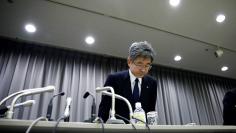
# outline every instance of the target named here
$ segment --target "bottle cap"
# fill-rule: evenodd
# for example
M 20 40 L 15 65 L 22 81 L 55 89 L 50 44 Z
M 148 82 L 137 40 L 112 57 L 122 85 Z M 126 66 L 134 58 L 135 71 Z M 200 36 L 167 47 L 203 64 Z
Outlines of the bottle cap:
M 135 104 L 135 108 L 141 108 L 142 107 L 140 102 L 136 102 Z

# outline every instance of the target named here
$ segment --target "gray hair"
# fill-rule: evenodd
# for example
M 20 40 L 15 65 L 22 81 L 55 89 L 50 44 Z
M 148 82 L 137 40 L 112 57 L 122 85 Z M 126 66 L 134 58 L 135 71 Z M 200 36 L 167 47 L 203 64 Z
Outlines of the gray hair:
M 135 42 L 130 46 L 129 51 L 129 57 L 131 60 L 135 60 L 138 57 L 150 58 L 152 63 L 152 61 L 153 61 L 155 53 L 151 45 L 151 44 L 146 41 L 142 42 Z

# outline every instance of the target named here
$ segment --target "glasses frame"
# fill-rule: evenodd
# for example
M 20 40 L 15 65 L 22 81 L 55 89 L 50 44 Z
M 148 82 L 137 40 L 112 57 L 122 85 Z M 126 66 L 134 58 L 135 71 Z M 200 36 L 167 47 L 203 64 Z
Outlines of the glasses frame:
M 142 69 L 143 68 L 147 70 L 150 70 L 152 67 L 151 63 L 150 65 L 137 64 L 134 60 L 133 63 L 136 67 L 138 67 Z

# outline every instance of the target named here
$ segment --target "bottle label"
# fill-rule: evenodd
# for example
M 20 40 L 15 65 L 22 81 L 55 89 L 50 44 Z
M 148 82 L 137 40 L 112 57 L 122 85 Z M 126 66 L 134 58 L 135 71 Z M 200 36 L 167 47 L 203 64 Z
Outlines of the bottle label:
M 146 122 L 146 117 L 144 112 L 135 112 L 133 116 L 135 118 L 138 118 L 134 120 L 136 124 L 145 124 L 143 122 Z M 139 121 L 139 120 L 142 120 L 142 121 Z M 144 121 L 142 122 L 142 121 Z

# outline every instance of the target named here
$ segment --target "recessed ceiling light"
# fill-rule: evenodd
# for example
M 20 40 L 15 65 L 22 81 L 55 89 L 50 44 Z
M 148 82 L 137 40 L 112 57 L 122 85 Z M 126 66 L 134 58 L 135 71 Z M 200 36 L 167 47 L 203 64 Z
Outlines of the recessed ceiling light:
M 175 7 L 179 5 L 180 1 L 181 0 L 169 0 L 169 3 L 170 5 Z
M 26 24 L 25 26 L 25 30 L 30 33 L 32 33 L 36 32 L 37 29 L 36 29 L 35 25 L 31 24 Z
M 226 15 L 220 14 L 216 17 L 216 21 L 220 23 L 224 21 L 225 20 L 225 16 Z
M 183 58 L 179 55 L 176 55 L 174 58 L 175 61 L 179 61 Z
M 92 44 L 96 41 L 95 40 L 92 36 L 88 36 L 87 38 L 86 36 L 85 42 L 88 44 Z
M 223 66 L 221 69 L 221 71 L 227 71 L 228 69 L 228 67 L 227 66 Z

